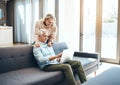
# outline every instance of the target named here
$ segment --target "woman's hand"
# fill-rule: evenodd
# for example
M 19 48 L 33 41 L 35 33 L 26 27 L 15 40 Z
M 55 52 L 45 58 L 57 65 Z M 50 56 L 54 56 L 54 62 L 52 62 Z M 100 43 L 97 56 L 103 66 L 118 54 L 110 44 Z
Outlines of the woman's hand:
M 37 42 L 36 41 L 34 46 L 36 47 L 40 47 L 40 43 Z
M 49 41 L 47 45 L 50 47 L 52 46 L 52 42 Z

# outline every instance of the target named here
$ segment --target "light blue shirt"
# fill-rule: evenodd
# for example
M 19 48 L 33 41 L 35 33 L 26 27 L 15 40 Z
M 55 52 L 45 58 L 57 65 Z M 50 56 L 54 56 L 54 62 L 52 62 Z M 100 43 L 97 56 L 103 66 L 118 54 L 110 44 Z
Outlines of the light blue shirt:
M 34 46 L 33 51 L 33 53 L 37 62 L 41 69 L 45 67 L 46 65 L 55 64 L 59 64 L 59 62 L 55 59 L 51 61 L 49 61 L 49 59 L 51 56 L 55 56 L 55 55 L 54 51 L 52 47 L 48 47 L 46 43 L 40 43 L 40 47 L 35 48 Z

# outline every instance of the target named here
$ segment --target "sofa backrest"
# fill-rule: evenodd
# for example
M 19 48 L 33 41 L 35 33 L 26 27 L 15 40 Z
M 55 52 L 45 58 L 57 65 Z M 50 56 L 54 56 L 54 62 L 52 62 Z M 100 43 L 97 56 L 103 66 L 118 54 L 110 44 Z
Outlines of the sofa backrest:
M 33 50 L 32 52 L 33 47 L 30 45 L 24 45 L 26 46 L 22 46 L 8 47 L 0 47 L 0 73 L 2 73 L 10 71 L 19 69 L 29 67 L 36 66 L 37 65 L 34 59 L 33 54 Z
M 0 73 L 2 73 L 10 71 L 19 69 L 28 67 L 37 66 L 37 64 L 34 58 L 33 53 L 33 46 L 31 45 L 26 45 L 22 46 L 8 47 L 0 47 Z M 63 51 L 63 50 L 68 48 L 67 44 L 64 42 L 56 42 L 53 44 L 53 48 L 55 52 L 55 54 L 57 54 Z
M 57 54 L 61 52 L 65 49 L 68 49 L 68 47 L 66 43 L 64 42 L 54 42 L 53 47 L 53 48 L 55 52 L 55 54 Z

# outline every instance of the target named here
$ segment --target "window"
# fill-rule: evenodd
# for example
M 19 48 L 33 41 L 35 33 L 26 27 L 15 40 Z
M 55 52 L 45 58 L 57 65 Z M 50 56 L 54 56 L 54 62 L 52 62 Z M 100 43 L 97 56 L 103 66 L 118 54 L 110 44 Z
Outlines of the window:
M 44 15 L 45 15 L 49 13 L 53 14 L 54 16 L 55 14 L 55 0 L 44 0 L 44 13 L 43 11 Z
M 70 49 L 71 48 L 75 50 L 79 50 L 79 36 L 80 32 L 79 27 L 80 11 L 80 0 L 59 0 L 59 41 L 62 42 L 66 42 Z

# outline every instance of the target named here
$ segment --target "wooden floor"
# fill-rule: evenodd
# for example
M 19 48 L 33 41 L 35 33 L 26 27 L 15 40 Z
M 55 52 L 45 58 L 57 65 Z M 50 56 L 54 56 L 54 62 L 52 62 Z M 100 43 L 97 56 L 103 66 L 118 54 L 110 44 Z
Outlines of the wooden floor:
M 97 72 L 97 76 L 98 75 L 103 72 L 112 67 L 120 67 L 120 65 L 116 64 L 105 63 L 103 62 Z
M 29 44 L 19 43 L 15 43 L 13 44 L 4 44 L 0 45 L 0 47 L 7 47 L 16 46 L 27 45 Z

